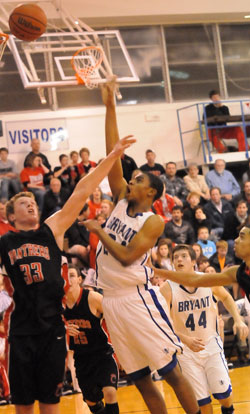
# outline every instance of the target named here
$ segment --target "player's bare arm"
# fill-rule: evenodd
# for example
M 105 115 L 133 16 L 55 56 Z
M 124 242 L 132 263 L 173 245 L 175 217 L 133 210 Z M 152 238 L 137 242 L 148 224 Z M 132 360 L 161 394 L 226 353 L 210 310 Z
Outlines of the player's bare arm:
M 239 266 L 233 266 L 229 268 L 224 272 L 211 274 L 206 273 L 202 274 L 199 274 L 192 272 L 189 273 L 185 272 L 169 271 L 164 269 L 160 269 L 154 268 L 155 274 L 163 278 L 168 279 L 180 284 L 184 284 L 185 286 L 196 287 L 203 287 L 224 286 L 229 285 L 236 282 L 236 274 Z
M 105 136 L 106 134 L 106 153 L 109 154 L 113 149 L 119 138 L 118 126 L 117 125 L 116 110 L 114 94 L 117 86 L 114 78 L 112 81 L 107 83 L 102 86 L 102 98 L 103 102 L 106 107 Z M 111 190 L 114 198 L 116 202 L 125 196 L 127 183 L 123 177 L 123 172 L 121 163 L 121 159 L 117 159 L 109 173 L 108 177 Z
M 164 222 L 159 215 L 153 215 L 148 218 L 141 229 L 127 246 L 123 246 L 114 241 L 99 225 L 95 220 L 89 220 L 83 223 L 88 230 L 96 233 L 104 245 L 113 257 L 114 257 L 124 266 L 128 266 L 130 265 L 144 254 L 151 248 L 154 246 L 157 240 L 162 233 L 164 229 Z
M 243 340 L 247 338 L 248 334 L 248 328 L 246 324 L 242 320 L 235 302 L 232 297 L 226 289 L 222 287 L 213 287 L 212 289 L 213 293 L 223 304 L 229 313 L 230 313 L 234 320 L 234 323 L 233 328 L 234 334 L 238 333 L 241 340 L 242 339 Z
M 106 176 L 116 160 L 122 155 L 123 151 L 136 141 L 134 138 L 126 137 L 117 142 L 117 143 L 109 155 L 93 170 L 86 176 L 80 180 L 78 184 L 77 184 L 73 193 L 61 210 L 50 217 L 45 221 L 52 231 L 59 247 L 62 249 L 63 245 L 64 232 L 68 229 L 77 218 L 88 196 L 92 193 L 102 180 Z
M 92 314 L 99 318 L 102 316 L 103 312 L 102 303 L 102 299 L 103 299 L 102 295 L 97 292 L 91 291 L 90 290 L 88 297 L 88 303 L 90 310 Z

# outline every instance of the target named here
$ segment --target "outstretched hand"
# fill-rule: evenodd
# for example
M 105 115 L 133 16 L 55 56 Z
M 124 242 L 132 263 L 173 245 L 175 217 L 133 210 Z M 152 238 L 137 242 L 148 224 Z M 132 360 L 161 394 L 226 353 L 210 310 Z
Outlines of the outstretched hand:
M 136 142 L 136 139 L 132 137 L 134 136 L 132 135 L 128 135 L 117 142 L 112 151 L 115 154 L 121 156 L 125 150 L 131 146 L 132 144 Z

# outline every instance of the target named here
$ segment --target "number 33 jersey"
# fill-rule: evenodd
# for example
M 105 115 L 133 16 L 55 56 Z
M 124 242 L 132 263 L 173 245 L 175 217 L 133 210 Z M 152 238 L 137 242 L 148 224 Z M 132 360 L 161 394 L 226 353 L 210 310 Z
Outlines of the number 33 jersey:
M 29 335 L 40 334 L 55 326 L 62 324 L 62 301 L 67 283 L 67 262 L 57 244 L 53 234 L 49 227 L 44 223 L 40 228 L 36 230 L 15 232 L 9 232 L 1 237 L 0 242 L 0 251 L 2 267 L 2 273 L 8 275 L 14 290 L 13 298 L 15 306 L 11 316 L 10 335 Z
M 176 331 L 192 337 L 197 337 L 203 340 L 207 345 L 211 338 L 218 336 L 217 325 L 217 302 L 213 295 L 211 288 L 187 288 L 172 281 L 168 281 L 172 291 L 172 306 L 171 313 L 174 325 Z

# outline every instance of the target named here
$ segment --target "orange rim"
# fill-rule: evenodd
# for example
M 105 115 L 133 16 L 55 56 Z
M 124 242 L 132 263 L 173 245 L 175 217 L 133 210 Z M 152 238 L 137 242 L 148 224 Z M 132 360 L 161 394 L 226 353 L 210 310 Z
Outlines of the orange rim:
M 90 77 L 94 70 L 98 68 L 101 64 L 103 59 L 103 50 L 95 46 L 89 46 L 77 50 L 72 57 L 71 62 L 72 67 L 75 72 L 75 74 L 78 84 L 80 84 L 84 85 L 85 83 L 81 76 L 80 77 L 79 72 L 83 72 L 82 73 L 86 79 Z M 92 51 L 98 51 L 100 55 L 100 57 L 95 61 L 95 65 L 90 66 L 85 69 L 86 68 L 81 68 L 81 70 L 78 69 L 75 64 L 75 59 L 81 52 L 88 51 Z

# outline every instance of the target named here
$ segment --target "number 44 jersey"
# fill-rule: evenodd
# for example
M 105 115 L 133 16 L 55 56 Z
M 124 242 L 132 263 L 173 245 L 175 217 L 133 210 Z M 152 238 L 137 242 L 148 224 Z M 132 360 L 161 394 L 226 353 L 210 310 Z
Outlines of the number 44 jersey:
M 213 295 L 211 288 L 187 288 L 172 281 L 168 281 L 172 291 L 172 310 L 171 314 L 173 319 L 174 326 L 176 331 L 192 337 L 197 337 L 203 340 L 207 345 L 211 338 L 218 336 L 217 321 L 217 317 L 218 313 L 217 308 L 217 302 Z
M 39 229 L 29 231 L 9 232 L 1 237 L 0 242 L 0 251 L 2 267 L 2 273 L 8 276 L 14 289 L 13 300 L 14 298 L 15 307 L 11 316 L 10 335 L 34 335 L 39 334 L 63 323 L 62 318 L 62 301 L 67 283 L 67 263 L 55 240 L 53 233 L 47 225 L 43 224 Z

